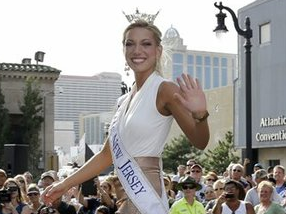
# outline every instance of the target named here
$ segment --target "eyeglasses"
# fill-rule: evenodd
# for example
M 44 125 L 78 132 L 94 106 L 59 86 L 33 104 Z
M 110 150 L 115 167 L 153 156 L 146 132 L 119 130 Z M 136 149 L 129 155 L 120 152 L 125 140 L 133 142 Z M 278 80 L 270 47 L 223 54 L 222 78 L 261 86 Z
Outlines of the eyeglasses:
M 241 172 L 241 170 L 239 169 L 233 169 L 233 172 Z
M 201 173 L 201 171 L 199 170 L 193 170 L 190 172 L 195 173 Z
M 34 192 L 36 193 L 29 193 L 26 195 L 31 196 L 36 196 L 40 194 L 38 193 Z
M 225 189 L 223 188 L 218 188 L 214 189 L 214 191 L 223 190 Z
M 190 189 L 194 189 L 197 187 L 195 185 L 189 184 L 184 184 L 186 185 L 182 185 L 182 189 L 185 190 Z
M 25 183 L 25 181 L 23 180 L 19 180 L 19 183 Z
M 208 177 L 207 181 L 217 181 L 215 179 L 209 178 Z

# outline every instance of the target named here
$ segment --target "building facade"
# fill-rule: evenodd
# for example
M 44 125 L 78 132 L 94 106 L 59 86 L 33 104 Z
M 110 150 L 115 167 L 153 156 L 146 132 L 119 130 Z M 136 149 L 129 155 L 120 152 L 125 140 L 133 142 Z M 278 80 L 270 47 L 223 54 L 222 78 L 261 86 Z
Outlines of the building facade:
M 114 111 L 110 112 L 104 112 L 97 114 L 95 114 L 81 115 L 80 120 L 80 133 L 81 137 L 84 133 L 86 134 L 85 138 L 85 142 L 89 145 L 103 145 L 105 139 L 108 133 L 108 131 L 109 125 L 114 114 Z
M 165 56 L 166 60 L 164 70 L 164 76 L 175 81 L 177 77 L 181 76 L 182 73 L 188 73 L 193 77 L 198 79 L 202 86 L 205 92 L 208 105 L 208 110 L 210 114 L 209 120 L 210 132 L 210 142 L 207 149 L 210 149 L 214 147 L 218 141 L 224 139 L 226 133 L 229 131 L 233 132 L 233 80 L 237 72 L 237 54 L 190 50 L 183 44 L 183 40 L 180 36 L 178 30 L 171 26 L 166 32 L 162 40 L 167 56 Z M 172 138 L 179 136 L 182 132 L 176 122 L 174 122 L 167 141 L 171 143 Z
M 80 119 L 82 115 L 93 114 L 97 114 L 103 112 L 109 112 L 113 110 L 115 106 L 117 98 L 121 95 L 121 75 L 117 73 L 110 73 L 104 72 L 97 75 L 91 76 L 79 76 L 61 75 L 55 83 L 55 121 L 60 122 L 73 122 L 74 126 L 75 140 L 74 144 L 69 146 L 73 146 L 78 143 L 80 138 L 83 137 L 80 134 Z M 56 138 L 59 130 L 55 130 L 55 134 Z M 57 142 L 59 141 L 56 139 L 54 140 Z
M 251 133 L 253 153 L 254 158 L 261 162 L 265 167 L 280 164 L 286 166 L 286 102 L 285 95 L 286 87 L 285 83 L 286 77 L 286 45 L 285 41 L 286 35 L 286 0 L 258 0 L 240 9 L 238 13 L 239 20 L 242 26 L 246 16 L 250 17 L 251 27 L 253 30 L 252 46 L 251 87 L 252 104 L 251 113 Z M 245 124 L 247 119 L 245 115 L 246 106 L 245 105 L 245 71 L 244 67 L 245 63 L 244 48 L 244 38 L 239 38 L 239 59 L 238 61 L 240 69 L 234 85 L 235 97 L 235 116 L 234 120 L 235 136 L 235 143 L 238 148 L 246 148 L 246 135 Z
M 31 78 L 38 83 L 43 101 L 43 118 L 42 129 L 40 134 L 41 142 L 40 148 L 43 152 L 42 168 L 47 169 L 51 169 L 51 159 L 54 155 L 54 84 L 58 78 L 61 71 L 51 67 L 43 65 L 8 63 L 0 63 L 0 87 L 5 98 L 5 102 L 4 106 L 9 110 L 9 114 L 11 126 L 11 135 L 12 137 L 10 145 L 19 145 L 23 144 L 22 138 L 23 139 L 21 119 L 23 114 L 20 110 L 20 105 L 23 105 L 24 90 L 27 78 Z M 16 156 L 15 164 L 18 161 L 23 162 L 25 158 L 19 158 L 26 152 L 19 150 L 20 154 L 12 153 L 17 155 Z M 27 151 L 29 152 L 29 146 Z

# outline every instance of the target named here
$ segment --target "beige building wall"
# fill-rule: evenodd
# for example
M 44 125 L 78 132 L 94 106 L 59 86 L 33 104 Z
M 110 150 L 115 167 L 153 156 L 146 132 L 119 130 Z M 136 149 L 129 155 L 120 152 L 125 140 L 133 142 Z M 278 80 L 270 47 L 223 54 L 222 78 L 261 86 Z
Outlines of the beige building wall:
M 54 155 L 54 88 L 54 83 L 57 79 L 59 77 L 60 71 L 51 67 L 43 65 L 20 64 L 12 63 L 0 63 L 0 85 L 2 92 L 5 97 L 5 106 L 9 111 L 9 115 L 17 115 L 17 119 L 21 117 L 22 113 L 19 108 L 23 103 L 24 90 L 26 81 L 28 78 L 32 78 L 38 83 L 40 88 L 43 101 L 43 116 L 45 120 L 42 125 L 42 130 L 40 134 L 40 138 L 42 139 L 42 149 L 45 154 L 45 169 L 47 169 L 49 162 L 48 160 L 50 155 Z
M 210 130 L 210 138 L 209 143 L 205 150 L 214 148 L 219 140 L 224 140 L 225 134 L 229 131 L 233 132 L 233 86 L 226 86 L 228 87 L 223 87 L 213 90 L 205 91 L 206 95 L 208 110 L 210 115 L 208 119 L 209 126 Z M 167 142 L 170 143 L 173 138 L 179 136 L 182 132 L 179 127 L 175 120 L 171 129 L 170 134 L 167 139 Z
M 258 162 L 262 164 L 265 167 L 269 166 L 269 160 L 280 160 L 280 165 L 286 166 L 286 161 L 285 156 L 286 152 L 286 148 L 282 147 L 284 148 L 278 147 L 280 148 L 261 148 L 259 149 L 259 153 L 258 158 L 259 158 Z

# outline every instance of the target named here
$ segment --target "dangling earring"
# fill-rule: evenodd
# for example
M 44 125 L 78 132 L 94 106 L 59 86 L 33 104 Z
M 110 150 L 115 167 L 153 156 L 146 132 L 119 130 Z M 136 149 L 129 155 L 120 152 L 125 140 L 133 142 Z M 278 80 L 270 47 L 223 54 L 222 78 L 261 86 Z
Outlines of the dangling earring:
M 129 72 L 130 68 L 128 64 L 127 63 L 126 61 L 125 64 L 124 71 L 126 72 L 126 76 L 129 76 Z

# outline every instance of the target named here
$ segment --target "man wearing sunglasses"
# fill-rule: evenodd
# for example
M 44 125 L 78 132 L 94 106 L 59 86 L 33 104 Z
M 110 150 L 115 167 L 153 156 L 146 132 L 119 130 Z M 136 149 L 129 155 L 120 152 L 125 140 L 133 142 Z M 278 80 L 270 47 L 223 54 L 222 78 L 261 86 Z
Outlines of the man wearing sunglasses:
M 178 189 L 182 191 L 184 196 L 184 197 L 177 201 L 173 204 L 170 210 L 170 214 L 181 214 L 190 213 L 201 214 L 205 214 L 206 212 L 202 203 L 196 200 L 195 194 L 197 193 L 195 192 L 199 190 L 203 187 L 198 183 L 197 183 L 195 179 L 189 176 L 186 176 L 182 178 L 178 184 Z

